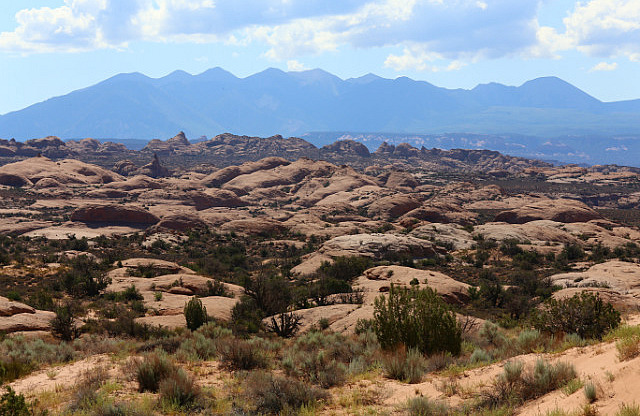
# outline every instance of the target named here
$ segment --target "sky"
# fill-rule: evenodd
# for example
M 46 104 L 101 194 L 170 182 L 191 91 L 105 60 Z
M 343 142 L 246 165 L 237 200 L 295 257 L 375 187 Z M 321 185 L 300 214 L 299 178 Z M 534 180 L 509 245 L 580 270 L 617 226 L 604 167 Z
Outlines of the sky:
M 321 68 L 344 79 L 372 73 L 388 78 L 403 76 L 430 82 L 441 87 L 470 89 L 481 83 L 496 82 L 508 85 L 520 85 L 528 80 L 543 76 L 558 76 L 604 102 L 640 98 L 640 0 L 207 0 L 6 0 L 0 2 L 0 114 L 18 110 L 37 102 L 95 84 L 118 73 L 140 72 L 157 79 L 179 69 L 194 74 L 219 66 L 242 78 L 270 67 L 291 71 Z

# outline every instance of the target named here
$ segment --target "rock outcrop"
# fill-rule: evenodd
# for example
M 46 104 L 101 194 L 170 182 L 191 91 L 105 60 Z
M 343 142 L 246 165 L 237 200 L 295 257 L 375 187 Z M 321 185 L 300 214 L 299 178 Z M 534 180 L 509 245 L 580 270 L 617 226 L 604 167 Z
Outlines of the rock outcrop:
M 584 204 L 578 201 L 562 199 L 551 200 L 551 199 L 530 204 L 517 208 L 499 213 L 495 218 L 495 222 L 505 222 L 515 224 L 523 224 L 531 221 L 540 220 L 549 220 L 566 223 L 585 222 L 596 219 L 602 218 L 602 216 Z
M 75 221 L 87 223 L 106 223 L 131 224 L 152 225 L 157 223 L 161 220 L 156 216 L 143 208 L 135 206 L 111 205 L 94 205 L 80 208 L 74 211 L 71 216 L 71 221 Z

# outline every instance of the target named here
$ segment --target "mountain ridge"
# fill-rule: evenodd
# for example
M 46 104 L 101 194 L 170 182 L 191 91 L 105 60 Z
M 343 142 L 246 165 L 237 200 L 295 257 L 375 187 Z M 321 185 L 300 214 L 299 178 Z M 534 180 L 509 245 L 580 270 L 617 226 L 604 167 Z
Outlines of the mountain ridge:
M 177 131 L 184 131 L 189 137 L 212 136 L 224 133 L 265 137 L 276 135 L 302 136 L 310 132 L 390 132 L 407 135 L 431 135 L 451 132 L 492 135 L 522 135 L 542 138 L 538 148 L 547 138 L 574 136 L 601 139 L 589 157 L 576 159 L 574 151 L 571 161 L 596 163 L 606 149 L 622 149 L 615 140 L 616 136 L 632 137 L 632 149 L 640 140 L 640 99 L 614 102 L 603 102 L 565 81 L 554 76 L 535 78 L 515 87 L 496 83 L 480 84 L 472 89 L 449 89 L 404 77 L 388 79 L 370 73 L 357 78 L 342 79 L 322 69 L 290 72 L 272 68 L 240 78 L 218 66 L 195 75 L 179 70 L 157 79 L 137 72 L 118 74 L 94 85 L 0 116 L 0 138 L 23 140 L 54 135 L 64 139 L 89 137 L 148 140 L 172 136 Z M 529 148 L 525 156 L 548 154 Z

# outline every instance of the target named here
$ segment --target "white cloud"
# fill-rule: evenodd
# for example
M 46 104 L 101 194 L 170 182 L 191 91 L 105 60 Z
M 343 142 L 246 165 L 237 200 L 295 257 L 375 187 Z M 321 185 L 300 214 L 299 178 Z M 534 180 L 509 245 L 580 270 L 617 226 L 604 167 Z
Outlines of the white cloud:
M 459 70 L 467 64 L 458 60 L 454 60 L 444 66 L 436 64 L 444 60 L 442 55 L 430 52 L 419 47 L 405 48 L 402 55 L 396 55 L 392 54 L 387 57 L 384 63 L 385 66 L 392 68 L 397 71 L 413 70 L 418 71 L 428 71 L 432 72 L 451 71 Z
M 288 61 L 287 62 L 287 67 L 288 71 L 303 71 L 307 69 L 308 69 L 304 64 L 296 60 L 290 60 Z
M 592 0 L 585 3 L 578 2 L 572 13 L 564 20 L 566 31 L 565 35 L 575 45 L 577 49 L 592 56 L 612 57 L 617 56 L 626 56 L 632 60 L 636 60 L 640 55 L 640 0 Z
M 618 68 L 618 64 L 617 62 L 609 63 L 605 62 L 601 62 L 596 65 L 590 69 L 590 72 L 599 71 L 613 71 L 617 69 Z
M 256 44 L 265 45 L 265 56 L 278 61 L 294 61 L 305 55 L 337 50 L 346 46 L 357 48 L 395 47 L 404 52 L 386 57 L 385 65 L 400 71 L 409 69 L 427 71 L 455 70 L 477 60 L 516 56 L 560 59 L 564 51 L 577 50 L 590 55 L 608 57 L 624 56 L 633 61 L 640 61 L 640 0 L 577 0 L 574 8 L 564 20 L 565 29 L 540 26 L 537 18 L 540 6 L 549 0 L 275 0 L 112 0 L 64 0 L 64 5 L 56 8 L 45 7 L 22 10 L 16 14 L 17 27 L 12 31 L 0 33 L 0 50 L 28 53 L 60 51 L 71 52 L 108 48 L 125 48 L 133 41 L 170 42 L 221 42 L 241 46 Z

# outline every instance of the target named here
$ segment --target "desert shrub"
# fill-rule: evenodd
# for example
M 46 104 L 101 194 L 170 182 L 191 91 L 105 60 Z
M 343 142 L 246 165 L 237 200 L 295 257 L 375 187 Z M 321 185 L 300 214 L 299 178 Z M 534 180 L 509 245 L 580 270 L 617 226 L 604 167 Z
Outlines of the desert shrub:
M 133 283 L 124 290 L 120 292 L 109 292 L 105 293 L 104 297 L 108 300 L 119 301 L 125 301 L 125 302 L 138 300 L 139 301 L 143 300 L 143 296 L 139 291 Z
M 290 282 L 279 275 L 271 274 L 265 272 L 253 278 L 246 279 L 244 283 L 246 295 L 250 297 L 255 301 L 254 305 L 263 312 L 263 316 L 270 316 L 285 312 L 293 302 L 293 294 Z
M 184 315 L 186 320 L 187 328 L 193 331 L 197 330 L 199 328 L 207 322 L 208 318 L 206 307 L 203 305 L 201 300 L 194 296 L 195 297 L 191 298 L 184 308 Z
M 245 381 L 247 399 L 259 414 L 278 414 L 284 411 L 295 411 L 299 409 L 303 406 L 312 406 L 318 401 L 326 399 L 328 395 L 325 391 L 307 384 L 301 381 L 286 377 L 271 374 L 266 372 L 259 371 L 250 373 Z
M 507 404 L 515 404 L 540 397 L 545 394 L 562 387 L 572 380 L 576 378 L 575 368 L 571 365 L 561 362 L 554 365 L 540 359 L 535 364 L 533 368 L 525 372 L 522 362 L 512 361 L 505 364 L 503 373 L 496 378 L 491 389 L 485 392 L 485 404 L 492 407 L 496 407 Z
M 91 258 L 85 255 L 80 255 L 69 261 L 67 269 L 61 274 L 59 283 L 68 293 L 75 297 L 95 296 L 105 289 L 110 282 L 110 280 L 105 273 L 104 267 Z
M 324 262 L 318 272 L 328 277 L 344 281 L 350 281 L 359 276 L 367 269 L 373 266 L 371 259 L 365 257 L 351 256 L 342 256 L 334 259 L 334 263 Z
M 370 347 L 375 348 L 375 341 L 369 345 L 365 335 L 357 340 L 352 339 L 340 334 L 313 331 L 299 337 L 293 345 L 283 353 L 282 366 L 287 374 L 324 387 L 330 387 L 344 384 L 350 369 L 352 374 L 359 370 L 355 367 L 366 370 L 372 362 Z M 358 365 L 351 366 L 352 361 L 359 357 Z
M 37 369 L 40 365 L 67 362 L 73 359 L 76 355 L 74 350 L 67 343 L 55 344 L 47 343 L 40 339 L 28 339 L 21 336 L 14 336 L 16 337 L 6 338 L 0 342 L 0 382 L 9 381 L 22 377 Z
M 569 261 L 573 261 L 582 259 L 585 255 L 584 251 L 580 245 L 573 243 L 566 243 L 562 251 L 559 256 Z
M 159 389 L 160 399 L 165 403 L 171 406 L 181 408 L 189 408 L 194 406 L 200 396 L 200 390 L 190 375 L 180 368 L 161 381 L 159 385 Z
M 596 385 L 590 382 L 584 385 L 584 393 L 585 397 L 589 403 L 594 403 L 597 399 L 597 390 Z
M 483 340 L 488 344 L 497 347 L 501 346 L 505 342 L 505 338 L 500 332 L 499 326 L 489 320 L 484 322 L 479 331 L 478 334 L 482 340 Z
M 230 329 L 220 326 L 214 322 L 208 322 L 199 328 L 196 332 L 203 335 L 205 338 L 212 339 L 217 339 L 226 337 L 230 337 L 232 335 L 232 331 Z
M 92 412 L 92 416 L 144 416 L 150 413 L 148 411 L 137 408 L 134 404 L 130 403 L 126 403 L 119 402 L 115 403 L 111 401 L 104 401 L 99 403 L 98 403 L 93 407 Z
M 419 396 L 408 400 L 406 407 L 409 416 L 445 416 L 451 413 L 447 405 L 441 402 L 435 402 L 423 396 Z
M 207 283 L 207 291 L 208 296 L 234 297 L 229 293 L 225 285 L 222 281 L 218 280 L 213 280 L 213 283 L 210 279 Z
M 520 332 L 516 341 L 517 346 L 519 350 L 523 353 L 530 353 L 535 351 L 541 347 L 542 339 L 542 335 L 538 330 L 532 329 L 525 329 Z
M 455 361 L 451 354 L 447 352 L 441 352 L 430 355 L 426 360 L 426 372 L 441 371 L 449 367 Z
M 469 359 L 470 364 L 483 363 L 490 362 L 491 360 L 491 356 L 484 350 L 480 348 L 475 348 Z
M 76 384 L 69 406 L 70 411 L 75 411 L 92 408 L 98 401 L 98 391 L 107 379 L 108 375 L 106 371 L 103 367 L 98 367 L 84 372 Z
M 449 308 L 431 288 L 421 289 L 414 288 L 410 289 L 400 288 L 392 285 L 388 297 L 382 295 L 375 299 L 374 314 L 374 326 L 375 332 L 382 347 L 386 349 L 392 349 L 400 345 L 404 345 L 408 348 L 415 348 L 425 354 L 431 354 L 444 351 L 457 355 L 461 349 L 461 330 L 454 314 Z
M 563 391 L 567 396 L 571 395 L 576 392 L 581 388 L 582 388 L 584 384 L 583 383 L 579 378 L 575 378 L 567 383 L 563 388 Z
M 145 355 L 142 359 L 133 360 L 133 369 L 136 380 L 138 383 L 138 388 L 140 392 L 148 391 L 157 392 L 159 388 L 161 381 L 167 378 L 177 372 L 178 368 L 171 360 L 166 353 L 158 351 L 151 353 Z
M 268 360 L 259 347 L 245 340 L 234 338 L 221 339 L 218 345 L 218 350 L 223 366 L 230 370 L 251 370 L 259 368 L 267 368 L 268 364 Z
M 570 298 L 559 300 L 551 298 L 546 301 L 543 309 L 534 313 L 532 320 L 534 327 L 539 330 L 551 333 L 561 332 L 578 334 L 582 338 L 593 338 L 600 339 L 608 331 L 617 327 L 620 323 L 620 313 L 609 303 L 605 303 L 597 293 L 583 292 Z
M 639 406 L 635 404 L 629 405 L 631 404 L 623 404 L 620 408 L 616 414 L 616 416 L 640 416 L 640 406 Z
M 563 341 L 562 347 L 563 349 L 567 349 L 573 347 L 583 347 L 587 345 L 587 341 L 582 338 L 577 334 L 565 334 Z
M 427 364 L 425 358 L 418 350 L 410 349 L 407 352 L 404 348 L 400 348 L 396 352 L 387 354 L 383 357 L 382 362 L 383 369 L 386 377 L 412 384 L 421 382 L 426 372 Z
M 559 362 L 554 365 L 546 362 L 540 359 L 535 364 L 532 372 L 525 373 L 523 377 L 524 386 L 522 395 L 524 400 L 527 400 L 539 397 L 549 392 L 557 389 L 563 386 L 572 379 L 576 378 L 577 374 L 573 366 L 564 362 Z
M 631 336 L 622 338 L 616 342 L 616 348 L 618 353 L 618 357 L 620 361 L 630 360 L 630 359 L 634 358 L 640 354 L 640 336 L 636 335 Z
M 176 352 L 177 357 L 180 359 L 184 359 L 196 361 L 201 360 L 207 360 L 213 358 L 215 355 L 217 350 L 216 339 L 208 338 L 198 332 L 194 332 L 191 337 L 184 340 L 180 345 Z
M 512 238 L 508 238 L 503 241 L 500 246 L 500 251 L 504 254 L 512 257 L 516 255 L 520 254 L 525 251 L 519 246 L 520 242 L 518 239 Z
M 267 325 L 267 329 L 281 337 L 286 338 L 290 338 L 296 334 L 301 324 L 301 316 L 293 312 L 286 312 L 275 316 L 272 316 L 270 321 Z
M 21 394 L 16 394 L 14 390 L 11 387 L 5 386 L 6 391 L 0 398 L 0 416 L 31 416 L 32 414 L 30 408 L 26 402 L 25 397 Z
M 51 319 L 50 323 L 52 335 L 64 341 L 71 341 L 78 337 L 80 331 L 76 324 L 74 313 L 70 304 L 58 306 L 55 311 L 55 317 Z
M 264 314 L 258 307 L 255 300 L 248 296 L 243 296 L 238 303 L 235 304 L 232 310 L 230 323 L 234 333 L 237 334 L 244 334 L 257 333 L 264 326 L 262 321 Z

